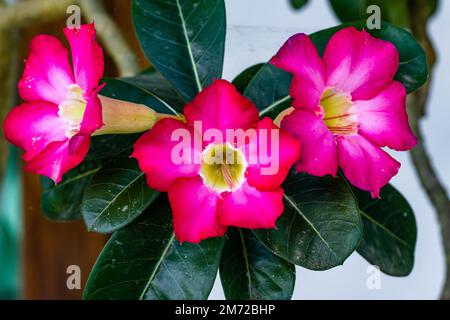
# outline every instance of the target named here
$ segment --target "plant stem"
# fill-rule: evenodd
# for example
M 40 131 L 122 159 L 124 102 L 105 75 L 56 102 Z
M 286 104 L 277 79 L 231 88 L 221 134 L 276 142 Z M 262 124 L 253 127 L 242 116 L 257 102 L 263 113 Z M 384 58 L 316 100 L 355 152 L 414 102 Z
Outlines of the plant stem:
M 411 155 L 416 172 L 438 216 L 445 255 L 446 263 L 446 277 L 445 282 L 441 296 L 442 300 L 450 300 L 450 200 L 447 192 L 445 188 L 433 166 L 432 161 L 425 144 L 425 140 L 421 128 L 421 121 L 426 114 L 432 82 L 433 70 L 436 60 L 436 53 L 432 42 L 427 30 L 427 24 L 429 16 L 428 7 L 428 0 L 409 0 L 409 12 L 411 20 L 412 33 L 421 44 L 426 51 L 430 73 L 429 81 L 419 90 L 412 94 L 409 103 L 409 113 L 412 128 L 419 139 L 418 145 L 411 151 Z

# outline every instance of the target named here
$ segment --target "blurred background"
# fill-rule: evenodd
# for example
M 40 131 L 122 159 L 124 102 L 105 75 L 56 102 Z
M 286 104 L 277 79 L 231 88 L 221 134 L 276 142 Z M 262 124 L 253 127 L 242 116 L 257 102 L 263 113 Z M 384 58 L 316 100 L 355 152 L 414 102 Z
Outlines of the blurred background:
M 1 133 L 0 143 L 0 299 L 79 299 L 83 290 L 68 290 L 66 284 L 67 275 L 66 270 L 69 265 L 80 265 L 83 286 L 99 252 L 107 240 L 106 236 L 88 233 L 82 222 L 62 224 L 47 221 L 40 209 L 40 177 L 23 172 L 20 151 L 8 146 Z M 18 103 L 16 85 L 24 66 L 23 61 L 27 57 L 29 40 L 36 34 L 43 33 L 56 35 L 62 39 L 62 31 L 67 19 L 66 8 L 73 3 L 80 4 L 84 21 L 95 19 L 100 41 L 107 52 L 105 76 L 128 75 L 149 66 L 135 37 L 130 17 L 130 0 L 71 0 L 0 0 L 0 122 L 9 109 Z M 446 268 L 439 219 L 417 176 L 414 165 L 408 153 L 394 154 L 403 166 L 393 183 L 410 202 L 416 214 L 418 229 L 415 266 L 411 276 L 404 278 L 394 278 L 382 274 L 380 290 L 369 290 L 366 284 L 368 277 L 368 263 L 356 254 L 350 257 L 343 266 L 326 272 L 313 272 L 298 267 L 294 299 L 436 299 L 440 297 L 446 276 Z M 311 0 L 298 11 L 289 0 L 226 0 L 228 25 L 224 73 L 224 78 L 230 80 L 250 65 L 267 61 L 291 34 L 301 32 L 310 33 L 340 24 L 327 0 Z M 450 188 L 450 149 L 446 141 L 450 133 L 450 108 L 448 103 L 450 59 L 450 1 L 441 1 L 438 10 L 430 21 L 428 28 L 438 56 L 434 69 L 427 114 L 421 123 L 424 139 L 436 171 L 444 187 Z M 210 299 L 224 299 L 220 284 L 217 280 Z M 300 5 L 305 1 L 292 1 Z M 130 62 L 129 56 L 137 57 Z

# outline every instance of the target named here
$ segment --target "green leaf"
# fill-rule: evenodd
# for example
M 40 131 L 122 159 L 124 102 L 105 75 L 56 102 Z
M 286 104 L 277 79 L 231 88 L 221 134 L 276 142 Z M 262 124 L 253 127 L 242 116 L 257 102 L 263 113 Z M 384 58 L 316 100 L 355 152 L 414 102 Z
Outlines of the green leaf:
M 400 59 L 399 69 L 394 79 L 403 84 L 409 93 L 410 93 L 421 87 L 428 80 L 428 67 L 425 53 L 422 47 L 408 31 L 388 23 L 383 22 L 380 30 L 366 30 L 374 37 L 388 41 L 394 44 L 399 51 Z M 310 36 L 322 56 L 331 37 L 338 31 L 349 26 L 353 26 L 362 31 L 365 26 L 365 21 L 358 21 L 360 22 L 349 23 L 315 33 Z
M 81 164 L 64 175 L 62 182 L 57 185 L 50 179 L 45 177 L 41 178 L 42 191 L 41 200 L 41 205 L 45 215 L 49 219 L 55 221 L 73 221 L 81 218 L 81 205 L 84 191 L 87 186 L 94 175 L 101 167 L 101 162 L 97 161 L 86 161 Z
M 127 225 L 135 219 L 155 200 L 159 193 L 151 189 L 147 186 L 144 174 L 139 168 L 135 159 L 124 157 L 119 157 L 112 160 L 99 171 L 95 175 L 85 190 L 82 207 L 82 211 L 83 217 L 88 228 L 91 231 L 102 233 L 111 233 Z
M 184 105 L 185 104 L 180 95 L 176 92 L 168 81 L 159 73 L 153 69 L 149 69 L 139 75 L 133 77 L 121 78 L 121 80 L 130 84 L 153 96 L 157 100 L 162 103 L 159 104 L 160 108 L 156 109 L 158 112 L 165 113 L 173 113 L 175 112 L 182 113 Z M 153 107 L 153 104 L 150 100 L 148 105 Z M 166 105 L 170 105 L 168 109 Z
M 100 299 L 155 300 L 168 299 L 172 300 L 199 299 L 207 299 L 212 288 L 216 277 L 224 241 L 223 238 L 209 239 L 198 244 L 183 243 L 179 244 L 174 237 L 173 233 L 170 208 L 167 198 L 162 195 L 135 223 L 115 233 L 111 238 L 100 255 L 89 277 L 84 294 L 84 299 Z
M 131 155 L 132 147 L 141 134 L 132 134 L 128 135 L 124 134 L 102 135 L 92 137 L 91 140 L 90 150 L 86 156 L 85 160 L 91 161 L 94 160 L 104 160 L 115 156 L 127 152 Z
M 270 64 L 264 64 L 249 82 L 243 94 L 252 101 L 258 108 L 261 116 L 267 116 L 274 119 L 280 112 L 289 107 L 291 103 L 291 99 L 289 95 L 290 86 L 292 79 L 292 75 L 282 70 L 277 68 Z
M 298 10 L 302 8 L 309 3 L 309 0 L 290 0 L 291 5 L 294 9 Z
M 358 246 L 362 234 L 360 215 L 356 201 L 346 182 L 339 178 L 325 177 L 321 178 L 300 174 L 291 174 L 283 185 L 285 192 L 284 202 L 285 208 L 283 215 L 277 220 L 277 229 L 255 231 L 256 235 L 271 251 L 290 262 L 312 270 L 326 270 L 342 264 Z
M 257 73 L 264 65 L 264 63 L 260 63 L 250 67 L 246 69 L 242 72 L 233 80 L 233 84 L 241 94 L 244 94 L 245 90 L 250 82 Z
M 413 211 L 405 198 L 393 186 L 389 185 L 382 189 L 381 199 L 372 199 L 369 193 L 353 188 L 354 193 L 356 196 L 362 213 L 363 229 L 363 238 L 357 250 L 369 263 L 379 266 L 381 271 L 392 276 L 406 276 L 410 274 L 414 265 L 414 255 L 417 233 L 416 223 Z
M 241 229 L 233 228 L 228 231 L 222 256 L 220 267 L 220 275 L 225 295 L 228 300 L 289 300 L 292 296 L 295 283 L 295 266 L 292 264 L 268 251 L 262 243 L 255 237 L 251 231 Z
M 226 24 L 225 5 L 223 0 L 134 0 L 132 7 L 133 22 L 142 47 L 150 61 L 155 67 L 174 87 L 186 101 L 190 101 L 205 86 L 211 83 L 213 79 L 222 77 Z
M 176 92 L 172 90 L 166 80 L 157 73 L 153 71 L 152 73 L 139 75 L 135 77 L 112 79 L 103 79 L 107 84 L 101 92 L 101 94 L 116 99 L 128 101 L 139 104 L 143 104 L 156 111 L 156 112 L 175 115 L 182 110 L 179 99 L 177 105 L 172 106 L 161 97 L 171 95 L 176 98 Z M 154 84 L 158 81 L 158 85 Z

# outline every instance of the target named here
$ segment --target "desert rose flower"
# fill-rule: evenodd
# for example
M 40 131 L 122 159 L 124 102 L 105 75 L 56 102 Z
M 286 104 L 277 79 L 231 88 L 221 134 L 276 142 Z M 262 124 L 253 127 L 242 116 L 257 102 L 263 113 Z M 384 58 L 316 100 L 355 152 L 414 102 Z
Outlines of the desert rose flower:
M 63 174 L 80 163 L 84 158 L 89 148 L 91 135 L 96 134 L 141 132 L 150 128 L 159 116 L 147 107 L 104 97 L 97 95 L 103 86 L 99 84 L 104 68 L 103 52 L 97 42 L 94 24 L 87 24 L 78 29 L 65 28 L 64 33 L 70 45 L 72 54 L 71 65 L 67 50 L 57 38 L 46 35 L 39 35 L 32 39 L 30 46 L 30 52 L 23 75 L 18 86 L 20 96 L 25 102 L 11 111 L 3 124 L 5 136 L 11 143 L 20 147 L 25 151 L 23 158 L 26 162 L 25 170 L 47 176 L 57 183 L 61 181 Z
M 370 191 L 374 198 L 378 197 L 381 190 L 397 173 L 401 165 L 381 148 L 386 147 L 399 151 L 409 150 L 415 146 L 417 141 L 409 126 L 406 110 L 406 90 L 402 84 L 393 80 L 399 65 L 399 55 L 395 46 L 389 42 L 374 38 L 369 33 L 350 27 L 334 33 L 327 46 L 322 59 L 308 35 L 298 34 L 291 37 L 271 60 L 272 64 L 293 74 L 290 95 L 294 99 L 292 112 L 281 120 L 281 127 L 297 137 L 302 142 L 302 158 L 297 164 L 297 170 L 318 176 L 336 175 L 339 166 L 350 183 L 363 190 Z
M 189 104 L 184 107 L 185 122 L 172 119 L 161 120 L 135 143 L 133 156 L 137 159 L 150 187 L 168 193 L 173 213 L 174 230 L 178 241 L 196 243 L 206 238 L 224 235 L 228 226 L 247 228 L 273 228 L 284 209 L 282 200 L 284 192 L 280 186 L 294 163 L 300 158 L 300 144 L 292 137 L 275 126 L 270 118 L 259 121 L 258 109 L 248 100 L 239 94 L 229 82 L 217 79 L 213 84 L 206 88 Z M 180 148 L 180 133 L 186 133 L 191 139 Z M 273 165 L 268 159 L 276 159 L 276 169 Z

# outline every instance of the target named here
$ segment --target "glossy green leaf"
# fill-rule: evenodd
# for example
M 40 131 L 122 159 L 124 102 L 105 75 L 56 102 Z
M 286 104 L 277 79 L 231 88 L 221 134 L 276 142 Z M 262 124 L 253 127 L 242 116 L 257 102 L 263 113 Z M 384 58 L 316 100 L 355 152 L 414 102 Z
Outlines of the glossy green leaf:
M 285 210 L 283 214 L 278 220 L 276 229 L 255 231 L 256 236 L 271 250 L 276 254 L 292 263 L 313 270 L 326 270 L 342 264 L 357 247 L 361 238 L 362 230 L 359 209 L 352 193 L 345 181 L 340 178 L 325 177 L 321 178 L 300 174 L 291 173 L 283 186 L 285 193 L 284 200 Z
M 244 95 L 252 101 L 258 108 L 261 116 L 266 116 L 274 118 L 282 111 L 290 106 L 291 100 L 289 94 L 290 86 L 292 79 L 292 75 L 269 64 L 264 64 L 248 83 L 244 92 Z
M 223 246 L 223 238 L 209 239 L 198 244 L 183 243 L 182 245 L 174 238 L 172 226 L 170 207 L 166 195 L 161 195 L 155 203 L 133 224 L 115 233 L 102 251 L 89 277 L 84 294 L 84 299 L 96 299 L 163 300 L 207 299 L 215 281 Z
M 167 81 L 159 74 L 155 72 L 144 74 L 129 78 L 105 79 L 106 85 L 100 94 L 116 99 L 128 101 L 139 104 L 143 104 L 160 113 L 171 114 L 177 114 L 181 109 L 180 100 L 174 100 L 173 98 L 176 98 L 176 92 L 172 89 Z M 175 105 L 171 105 L 162 97 L 167 97 L 172 96 L 172 101 L 179 101 Z
M 97 161 L 86 161 L 81 164 L 64 175 L 62 182 L 57 185 L 50 179 L 45 177 L 41 178 L 42 191 L 41 200 L 41 205 L 46 217 L 54 221 L 73 221 L 81 218 L 81 205 L 84 191 L 94 175 L 101 167 L 101 162 Z
M 155 69 L 150 69 L 138 75 L 133 77 L 121 78 L 121 80 L 130 84 L 140 89 L 144 92 L 147 93 L 157 100 L 158 104 L 151 102 L 150 100 L 148 105 L 159 112 L 164 113 L 173 113 L 175 112 L 182 113 L 184 105 L 185 104 L 180 95 L 176 92 L 168 81 L 159 73 Z M 156 105 L 159 107 L 155 108 Z
M 270 252 L 254 235 L 251 231 L 241 229 L 233 228 L 228 231 L 220 265 L 220 276 L 225 295 L 228 300 L 289 300 L 292 296 L 295 283 L 295 266 Z
M 90 149 L 85 159 L 86 160 L 104 160 L 126 152 L 130 153 L 131 155 L 132 147 L 141 134 L 132 134 L 128 135 L 122 134 L 115 134 L 111 135 L 103 135 L 95 136 L 91 138 L 91 144 Z
M 135 219 L 155 200 L 159 193 L 153 190 L 148 187 L 143 173 L 139 168 L 136 160 L 126 157 L 117 157 L 104 166 L 91 180 L 84 193 L 82 208 L 83 217 L 88 228 L 91 231 L 102 233 L 111 233 L 127 225 Z
M 380 199 L 372 199 L 369 193 L 361 191 L 355 188 L 353 190 L 357 198 L 362 213 L 363 229 L 363 238 L 357 250 L 369 263 L 379 266 L 381 271 L 392 276 L 408 276 L 414 267 L 414 255 L 417 233 L 416 223 L 413 211 L 405 198 L 393 187 L 389 185 L 382 190 Z
M 380 30 L 366 30 L 375 37 L 381 39 L 388 41 L 394 44 L 399 51 L 400 61 L 399 67 L 395 79 L 403 84 L 409 93 L 410 93 L 421 87 L 428 80 L 428 67 L 425 53 L 422 47 L 410 33 L 406 30 L 388 23 L 383 22 Z M 346 27 L 353 26 L 360 30 L 365 29 L 365 21 L 358 21 L 360 22 L 349 23 L 314 33 L 310 37 L 322 55 L 325 50 L 326 46 L 334 33 Z
M 265 64 L 264 63 L 260 63 L 250 67 L 246 69 L 242 72 L 233 80 L 233 84 L 241 94 L 244 94 L 245 90 L 250 82 L 258 72 Z
M 154 67 L 170 82 L 186 101 L 190 101 L 203 87 L 211 83 L 213 79 L 222 77 L 226 24 L 225 5 L 223 0 L 134 0 L 132 4 L 133 20 L 137 35 L 144 51 Z

